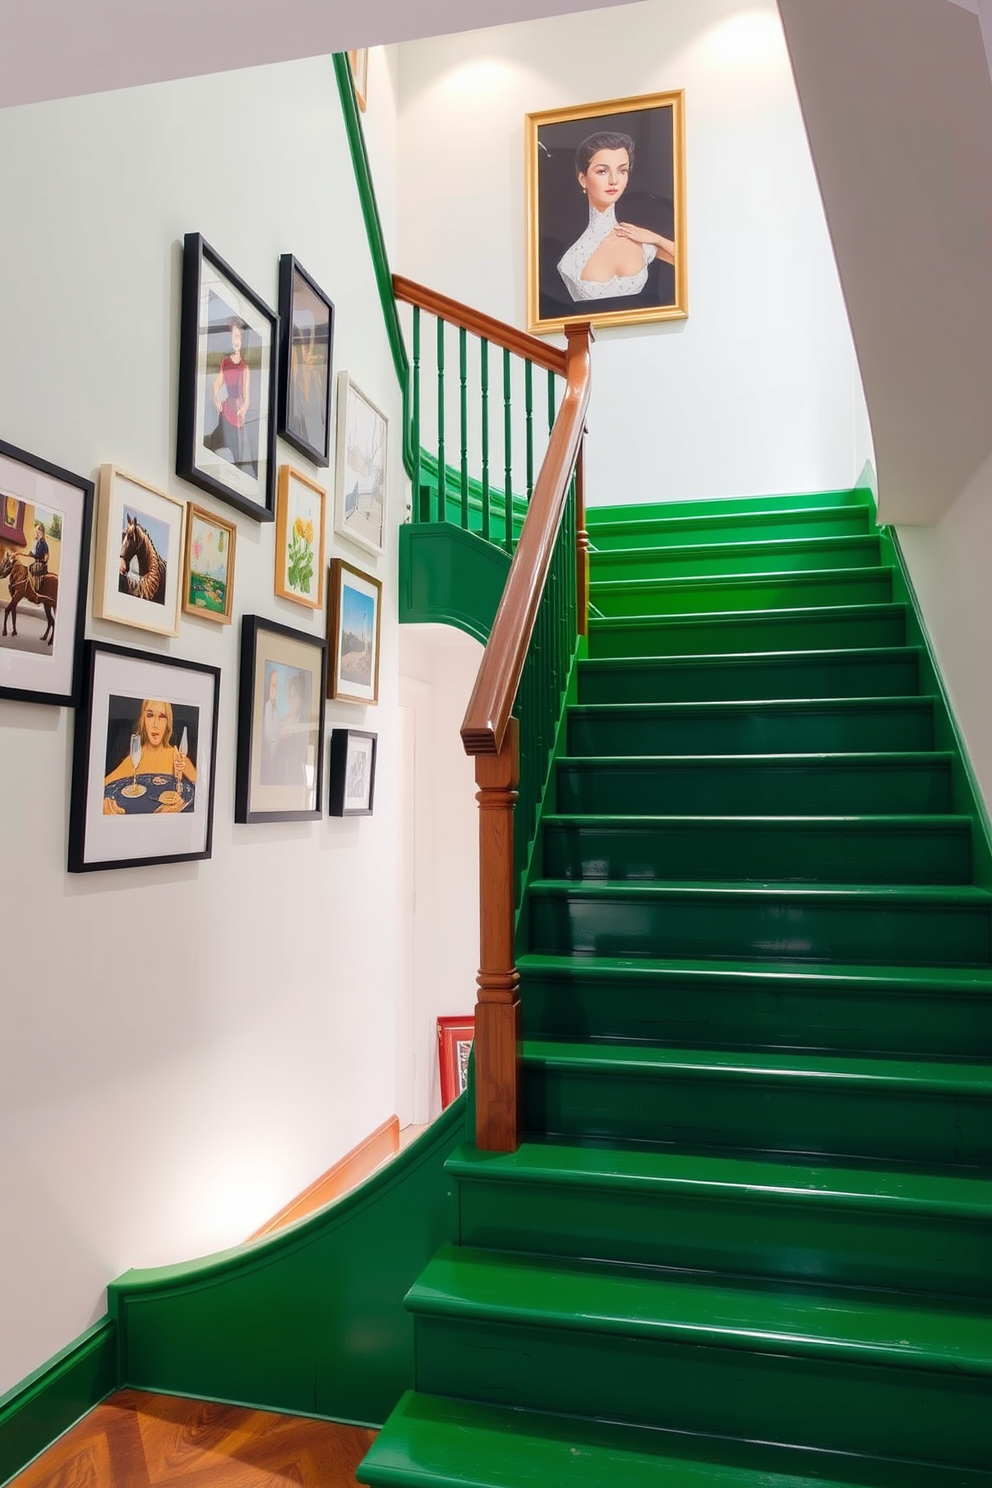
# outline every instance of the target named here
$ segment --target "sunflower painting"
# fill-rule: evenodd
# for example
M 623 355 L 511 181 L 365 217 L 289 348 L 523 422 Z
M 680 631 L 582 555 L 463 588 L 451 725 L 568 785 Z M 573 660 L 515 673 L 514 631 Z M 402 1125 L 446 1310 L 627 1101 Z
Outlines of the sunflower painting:
M 277 512 L 275 568 L 275 592 L 282 597 L 315 609 L 321 608 L 323 600 L 324 538 L 324 490 L 292 467 L 282 466 L 279 473 Z

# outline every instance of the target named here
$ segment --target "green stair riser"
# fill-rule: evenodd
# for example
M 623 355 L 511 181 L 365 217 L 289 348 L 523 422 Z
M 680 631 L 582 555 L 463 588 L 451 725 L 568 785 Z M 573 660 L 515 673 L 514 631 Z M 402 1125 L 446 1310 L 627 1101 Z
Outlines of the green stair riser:
M 696 546 L 714 543 L 752 542 L 799 538 L 869 535 L 870 515 L 867 508 L 837 507 L 782 514 L 773 512 L 715 516 L 698 515 L 616 521 L 600 520 L 589 530 L 595 552 L 634 548 L 645 550 L 675 546 Z
M 712 965 L 695 977 L 630 965 L 610 977 L 587 962 L 577 964 L 571 972 L 543 972 L 524 961 L 520 970 L 524 1033 L 527 1038 L 573 1041 L 583 1037 L 601 1043 L 632 1041 L 681 1047 L 711 1048 L 717 1036 L 725 1049 L 812 1049 L 904 1055 L 992 1057 L 992 982 L 981 992 L 955 993 L 935 979 L 932 988 L 911 986 L 900 996 L 897 989 L 881 990 L 867 980 L 761 975 L 761 967 L 728 970 L 721 976 Z
M 544 874 L 546 878 L 581 881 L 721 881 L 892 884 L 962 884 L 970 882 L 970 825 L 966 819 L 953 819 L 947 824 L 929 818 L 773 818 L 700 818 L 636 819 L 546 819 L 544 843 Z
M 453 1175 L 458 1183 L 459 1240 L 461 1245 L 630 1263 L 855 1286 L 875 1286 L 985 1298 L 992 1297 L 988 1258 L 992 1244 L 992 1212 L 984 1222 L 925 1212 L 908 1204 L 889 1210 L 841 1202 L 831 1195 L 778 1195 L 744 1191 L 725 1194 L 691 1190 L 685 1185 L 645 1185 L 643 1189 L 558 1183 L 487 1181 L 484 1173 L 462 1177 L 455 1164 Z
M 637 1141 L 756 1152 L 769 1151 L 929 1165 L 987 1166 L 992 1158 L 992 1101 L 943 1092 L 936 1082 L 927 1093 L 899 1086 L 872 1086 L 870 1082 L 821 1079 L 814 1074 L 770 1076 L 759 1072 L 636 1069 L 626 1065 L 577 1067 L 528 1057 L 524 1072 L 524 1122 L 527 1132 L 566 1138 L 588 1137 L 626 1142 Z
M 988 1380 L 949 1373 L 861 1364 L 849 1358 L 796 1358 L 783 1347 L 773 1352 L 707 1347 L 569 1329 L 440 1317 L 417 1317 L 417 1389 L 467 1399 L 763 1441 L 794 1442 L 844 1452 L 885 1454 L 896 1440 L 903 1456 L 982 1468 L 988 1461 Z
M 649 519 L 665 520 L 682 516 L 710 516 L 768 513 L 783 516 L 790 513 L 798 515 L 811 509 L 821 510 L 831 507 L 857 507 L 874 514 L 873 496 L 865 487 L 825 492 L 783 493 L 773 495 L 626 503 L 595 505 L 588 508 L 586 516 L 589 530 L 623 521 L 639 522 Z
M 847 651 L 778 656 L 624 660 L 618 664 L 592 660 L 579 663 L 578 701 L 583 704 L 769 700 L 895 696 L 904 697 L 918 693 L 918 655 L 910 648 L 898 651 Z
M 595 613 L 608 617 L 658 615 L 666 616 L 835 606 L 859 603 L 880 604 L 892 602 L 892 573 L 881 569 L 858 569 L 845 571 L 810 572 L 798 575 L 756 576 L 742 579 L 701 577 L 675 580 L 645 579 L 631 581 L 591 579 L 591 602 Z
M 691 760 L 684 758 L 620 761 L 559 761 L 555 777 L 556 810 L 567 815 L 765 815 L 946 814 L 950 807 L 951 785 L 949 759 L 938 755 L 918 757 L 881 755 L 877 757 L 773 759 L 762 757 Z
M 624 549 L 606 550 L 591 554 L 592 580 L 658 578 L 785 573 L 878 566 L 880 561 L 879 538 L 873 535 L 833 538 L 816 538 L 791 541 L 745 543 L 655 550 Z
M 833 892 L 799 886 L 783 891 L 745 886 L 714 895 L 705 888 L 594 884 L 558 887 L 537 883 L 530 892 L 530 948 L 537 953 L 645 957 L 713 957 L 740 960 L 804 960 L 875 964 L 986 966 L 992 962 L 990 901 L 972 902 L 930 901 L 911 891 L 901 897 L 882 891 L 877 898 L 865 892 L 825 897 Z
M 628 706 L 570 708 L 568 719 L 568 751 L 571 756 L 616 756 L 674 754 L 850 753 L 886 751 L 925 751 L 934 747 L 932 702 L 928 699 L 888 701 L 883 699 L 776 705 L 765 704 Z
M 591 619 L 589 631 L 589 654 L 592 659 L 757 653 L 807 650 L 903 646 L 905 642 L 905 614 L 900 606 L 881 606 L 863 611 L 854 606 L 842 611 L 792 611 L 749 617 L 703 617 L 675 620 L 662 616 L 609 620 Z

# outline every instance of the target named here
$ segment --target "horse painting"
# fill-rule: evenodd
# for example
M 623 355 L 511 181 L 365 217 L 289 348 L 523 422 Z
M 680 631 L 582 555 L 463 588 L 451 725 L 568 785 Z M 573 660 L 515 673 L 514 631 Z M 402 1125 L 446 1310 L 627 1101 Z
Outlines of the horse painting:
M 8 579 L 9 600 L 5 608 L 2 636 L 7 638 L 9 617 L 12 637 L 17 637 L 17 608 L 22 599 L 44 608 L 47 622 L 42 638 L 42 643 L 52 647 L 58 592 L 58 575 L 49 572 L 43 576 L 37 586 L 27 567 L 12 550 L 8 550 L 0 562 L 0 579 Z
M 167 562 L 159 555 L 150 535 L 134 516 L 125 515 L 125 527 L 122 538 L 119 568 L 119 592 L 129 594 L 134 597 L 165 605 Z M 137 577 L 129 572 L 132 560 L 136 563 L 138 571 Z

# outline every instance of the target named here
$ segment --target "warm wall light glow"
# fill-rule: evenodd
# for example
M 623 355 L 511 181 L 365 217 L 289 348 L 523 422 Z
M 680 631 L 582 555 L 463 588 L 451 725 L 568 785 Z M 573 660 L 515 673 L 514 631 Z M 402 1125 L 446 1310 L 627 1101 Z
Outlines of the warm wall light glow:
M 778 13 L 765 10 L 754 10 L 740 13 L 712 28 L 702 39 L 702 48 L 714 64 L 731 67 L 755 66 L 780 57 L 784 46 L 783 33 Z
M 460 95 L 492 93 L 504 89 L 510 69 L 503 59 L 482 57 L 473 59 L 451 70 L 444 79 L 444 90 Z

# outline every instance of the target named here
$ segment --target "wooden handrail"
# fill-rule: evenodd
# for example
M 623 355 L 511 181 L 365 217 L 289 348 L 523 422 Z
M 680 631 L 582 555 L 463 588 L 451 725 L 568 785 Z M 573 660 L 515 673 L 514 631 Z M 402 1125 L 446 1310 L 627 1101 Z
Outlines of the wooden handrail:
M 524 522 L 503 593 L 461 729 L 463 745 L 468 755 L 500 753 L 515 700 L 583 434 L 590 393 L 590 323 L 568 325 L 565 358 L 566 388 Z
M 566 376 L 566 352 L 534 336 L 510 326 L 497 319 L 402 276 L 394 275 L 392 282 L 396 299 L 425 309 L 440 319 L 456 325 L 557 375 Z

